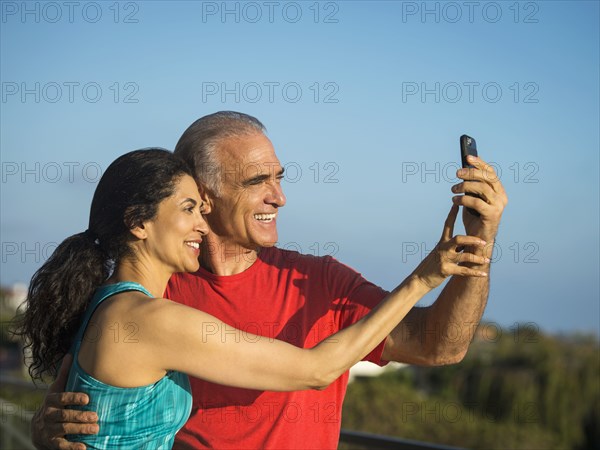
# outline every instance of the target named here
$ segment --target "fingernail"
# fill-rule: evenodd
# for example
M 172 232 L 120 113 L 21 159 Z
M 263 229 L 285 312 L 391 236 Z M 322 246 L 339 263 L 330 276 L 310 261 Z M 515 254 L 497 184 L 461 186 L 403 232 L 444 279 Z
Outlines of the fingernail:
M 461 169 L 457 171 L 457 176 L 462 176 L 466 175 L 467 171 L 463 169 Z
M 480 245 L 485 245 L 488 243 L 486 241 L 482 240 L 480 241 Z
M 487 275 L 487 273 L 485 272 L 480 272 L 480 275 L 486 277 Z
M 457 200 L 461 197 L 459 196 L 455 196 L 451 199 L 454 201 L 459 201 Z
M 457 185 L 455 185 L 451 187 L 452 192 L 456 192 L 457 188 Z
M 473 155 L 468 155 L 467 158 L 470 161 L 475 161 L 477 158 Z
M 490 259 L 486 257 L 487 258 L 484 258 L 485 263 L 489 263 L 492 261 Z

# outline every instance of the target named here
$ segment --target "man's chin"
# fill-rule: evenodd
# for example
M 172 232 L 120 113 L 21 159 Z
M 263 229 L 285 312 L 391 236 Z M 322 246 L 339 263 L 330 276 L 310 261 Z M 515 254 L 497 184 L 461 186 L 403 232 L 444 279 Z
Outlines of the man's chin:
M 272 223 L 266 226 L 262 225 L 252 230 L 249 230 L 248 237 L 250 242 L 251 242 L 259 247 L 274 247 L 277 243 L 278 237 L 278 233 L 274 223 Z
M 257 240 L 256 242 L 259 242 L 259 247 L 274 247 L 277 243 L 278 235 L 277 234 Z

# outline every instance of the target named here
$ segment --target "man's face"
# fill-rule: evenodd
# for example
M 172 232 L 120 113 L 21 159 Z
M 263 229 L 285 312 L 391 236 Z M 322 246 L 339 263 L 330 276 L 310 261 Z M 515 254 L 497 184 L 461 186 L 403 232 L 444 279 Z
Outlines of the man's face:
M 269 139 L 261 132 L 223 139 L 217 143 L 216 157 L 220 166 L 222 181 L 220 197 L 212 196 L 212 211 L 206 217 L 214 237 L 231 252 L 233 245 L 251 250 L 274 245 L 278 238 L 276 225 L 278 209 L 285 205 L 286 199 L 281 187 L 281 180 L 283 176 L 283 170 Z

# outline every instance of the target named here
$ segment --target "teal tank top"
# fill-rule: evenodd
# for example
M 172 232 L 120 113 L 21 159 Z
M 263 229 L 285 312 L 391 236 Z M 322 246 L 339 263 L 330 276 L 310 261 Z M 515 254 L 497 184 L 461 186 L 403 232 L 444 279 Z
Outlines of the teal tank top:
M 76 409 L 94 411 L 98 414 L 99 433 L 95 435 L 66 435 L 68 441 L 84 443 L 88 449 L 142 449 L 146 450 L 171 449 L 176 432 L 185 424 L 191 412 L 192 402 L 191 391 L 187 375 L 171 370 L 162 378 L 151 385 L 129 388 L 116 387 L 104 383 L 94 378 L 84 371 L 78 363 L 78 354 L 84 333 L 90 319 L 97 307 L 106 299 L 118 293 L 135 290 L 152 297 L 150 293 L 140 284 L 132 282 L 122 282 L 97 288 L 72 346 L 73 362 L 66 387 L 67 392 L 86 392 L 90 399 L 89 404 Z

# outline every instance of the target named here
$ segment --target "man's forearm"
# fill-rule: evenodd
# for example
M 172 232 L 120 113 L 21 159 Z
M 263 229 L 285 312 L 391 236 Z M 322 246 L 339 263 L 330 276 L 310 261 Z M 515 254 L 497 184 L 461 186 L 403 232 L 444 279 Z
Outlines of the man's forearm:
M 431 342 L 427 347 L 433 346 L 435 350 L 431 351 L 439 364 L 447 364 L 461 361 L 466 353 L 485 309 L 489 293 L 489 273 L 490 267 L 489 263 L 484 266 L 479 265 L 474 267 L 488 272 L 488 277 L 481 279 L 453 276 L 440 294 L 435 303 L 428 308 L 425 326 L 435 331 L 423 337 L 424 340 L 431 339 L 436 342 Z
M 489 293 L 490 273 L 490 262 L 482 265 L 470 263 L 464 265 L 488 272 L 488 277 L 484 278 L 456 277 L 451 278 L 432 307 L 431 313 L 435 324 L 440 323 L 439 352 L 451 358 L 461 361 L 468 349 L 485 309 Z M 493 236 L 484 236 L 487 245 L 481 249 L 471 249 L 474 253 L 478 251 L 490 261 L 492 257 L 494 244 Z
M 484 278 L 453 276 L 449 281 L 433 304 L 427 307 L 415 307 L 388 337 L 384 351 L 383 358 L 387 360 L 430 366 L 451 364 L 460 362 L 466 353 L 486 306 L 489 292 L 489 276 L 490 264 L 479 265 L 463 263 L 471 267 L 488 272 L 488 277 Z M 493 241 L 487 243 L 483 251 L 484 256 L 491 260 Z

